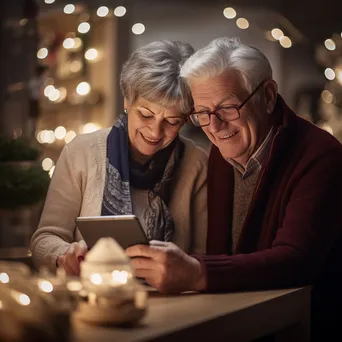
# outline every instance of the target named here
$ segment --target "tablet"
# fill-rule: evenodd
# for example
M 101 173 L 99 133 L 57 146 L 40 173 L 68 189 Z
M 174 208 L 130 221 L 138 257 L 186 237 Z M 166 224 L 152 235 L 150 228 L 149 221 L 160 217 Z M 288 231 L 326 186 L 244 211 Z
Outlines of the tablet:
M 117 241 L 120 246 L 124 249 L 137 244 L 149 244 L 149 242 L 138 218 L 134 215 L 116 215 L 114 216 L 93 216 L 77 217 L 76 224 L 88 247 L 91 248 L 97 241 L 100 237 L 111 237 Z

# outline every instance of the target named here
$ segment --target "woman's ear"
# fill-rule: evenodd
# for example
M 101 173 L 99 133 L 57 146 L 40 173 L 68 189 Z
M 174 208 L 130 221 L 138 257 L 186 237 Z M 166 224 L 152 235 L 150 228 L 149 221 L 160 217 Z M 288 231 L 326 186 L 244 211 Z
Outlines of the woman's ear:
M 128 113 L 130 105 L 129 102 L 125 96 L 124 101 L 124 109 L 125 113 Z
M 272 114 L 273 113 L 277 98 L 278 92 L 278 88 L 277 83 L 273 80 L 271 80 L 266 83 L 265 91 L 266 105 L 266 110 L 268 114 Z

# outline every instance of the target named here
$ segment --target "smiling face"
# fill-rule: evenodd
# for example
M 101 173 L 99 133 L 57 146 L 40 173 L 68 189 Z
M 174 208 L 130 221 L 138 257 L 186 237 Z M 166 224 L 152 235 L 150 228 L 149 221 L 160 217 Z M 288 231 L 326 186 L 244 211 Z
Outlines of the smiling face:
M 272 113 L 276 99 L 277 87 L 274 81 L 270 81 L 265 83 L 257 92 L 240 110 L 240 117 L 237 119 L 228 123 L 220 121 L 215 115 L 211 115 L 210 120 L 210 125 L 202 128 L 212 143 L 218 147 L 223 157 L 231 159 L 245 166 L 252 155 L 256 150 L 268 133 L 270 126 L 270 122 L 268 113 Z M 208 111 L 213 111 L 220 107 L 234 106 L 238 106 L 250 95 L 242 85 L 243 83 L 241 76 L 232 70 L 219 76 L 209 79 L 197 79 L 190 81 L 190 86 L 194 102 L 195 112 Z M 255 101 L 258 96 L 262 100 Z
M 170 108 L 166 108 L 142 98 L 138 98 L 132 105 L 125 98 L 125 107 L 128 113 L 128 133 L 131 146 L 132 155 L 135 160 L 142 164 L 148 161 L 156 153 L 170 144 L 174 140 L 185 121 L 178 106 Z

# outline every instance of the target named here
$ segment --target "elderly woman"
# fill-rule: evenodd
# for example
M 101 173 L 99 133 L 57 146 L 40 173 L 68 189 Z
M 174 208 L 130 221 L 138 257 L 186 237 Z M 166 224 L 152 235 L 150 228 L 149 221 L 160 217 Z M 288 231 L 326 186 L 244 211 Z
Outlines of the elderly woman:
M 205 247 L 207 220 L 206 205 L 206 154 L 192 142 L 179 136 L 179 131 L 186 119 L 186 114 L 190 112 L 193 104 L 190 92 L 185 82 L 179 75 L 181 66 L 194 50 L 188 43 L 165 41 L 156 41 L 136 50 L 124 65 L 121 74 L 121 87 L 124 98 L 125 113 L 121 115 L 112 128 L 78 136 L 70 143 L 65 146 L 56 165 L 38 228 L 31 238 L 31 250 L 36 267 L 45 266 L 52 270 L 57 266 L 63 267 L 68 274 L 79 274 L 79 263 L 86 253 L 87 247 L 75 225 L 75 219 L 79 216 L 115 215 L 134 214 L 138 216 L 149 240 L 171 241 L 187 252 L 204 253 Z

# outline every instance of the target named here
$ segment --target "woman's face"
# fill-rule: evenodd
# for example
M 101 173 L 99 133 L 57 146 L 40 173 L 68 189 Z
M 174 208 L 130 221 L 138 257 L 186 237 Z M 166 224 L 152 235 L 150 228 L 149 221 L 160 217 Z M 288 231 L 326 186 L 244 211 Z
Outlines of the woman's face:
M 131 104 L 125 98 L 125 107 L 128 113 L 128 132 L 131 148 L 133 158 L 138 162 L 143 164 L 153 157 L 153 155 L 170 144 L 174 140 L 185 121 L 184 117 L 181 114 L 179 107 L 165 108 L 156 103 L 148 101 L 143 98 L 139 97 L 135 102 Z

